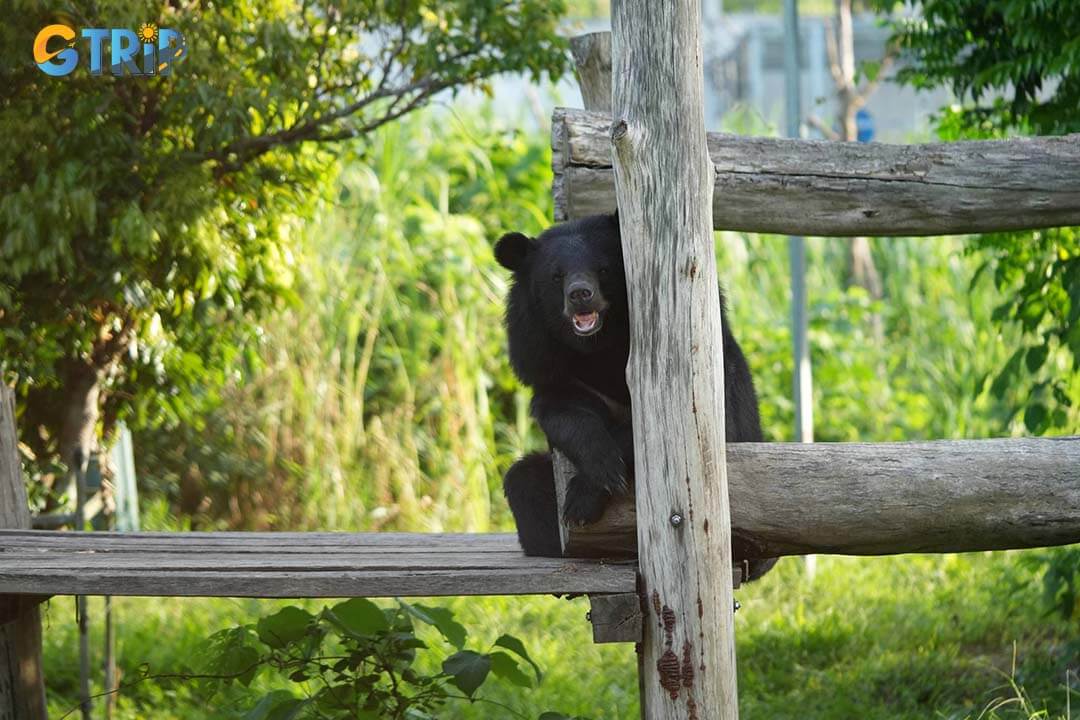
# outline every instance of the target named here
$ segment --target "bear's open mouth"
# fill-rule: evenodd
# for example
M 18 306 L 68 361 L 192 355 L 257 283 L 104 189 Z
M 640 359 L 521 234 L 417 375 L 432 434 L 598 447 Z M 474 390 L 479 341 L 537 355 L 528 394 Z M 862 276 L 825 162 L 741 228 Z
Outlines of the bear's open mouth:
M 601 325 L 600 316 L 597 310 L 585 313 L 575 313 L 572 318 L 572 323 L 576 334 L 580 336 L 588 336 L 593 334 L 599 330 Z

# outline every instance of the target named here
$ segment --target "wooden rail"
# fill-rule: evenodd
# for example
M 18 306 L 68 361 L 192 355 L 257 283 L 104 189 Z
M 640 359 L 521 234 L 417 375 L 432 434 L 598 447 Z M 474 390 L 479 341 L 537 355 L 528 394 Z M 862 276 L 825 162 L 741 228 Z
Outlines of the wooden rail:
M 909 145 L 802 140 L 707 133 L 708 152 L 715 167 L 713 226 L 717 229 L 814 236 L 902 236 L 959 234 L 1080 225 L 1080 135 Z M 555 214 L 557 221 L 615 210 L 615 177 L 612 165 L 611 117 L 606 114 L 559 108 L 554 113 L 552 127 Z
M 635 591 L 636 565 L 583 560 L 528 558 L 523 556 L 513 534 L 300 533 L 95 533 L 4 530 L 0 531 L 0 594 L 264 597 L 363 597 L 618 593 Z
M 735 559 L 819 553 L 858 555 L 878 555 L 914 552 L 957 552 L 1051 546 L 1080 542 L 1080 437 L 1064 437 L 893 443 L 733 443 L 726 447 Z M 598 523 L 569 531 L 565 544 L 569 555 L 633 556 L 637 534 L 633 497 L 621 497 L 612 504 Z

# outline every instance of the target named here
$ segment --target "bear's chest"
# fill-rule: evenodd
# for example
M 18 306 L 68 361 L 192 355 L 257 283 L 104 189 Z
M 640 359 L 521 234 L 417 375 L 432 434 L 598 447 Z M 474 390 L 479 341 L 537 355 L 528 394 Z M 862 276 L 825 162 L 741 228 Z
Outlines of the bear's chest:
M 577 381 L 591 390 L 604 396 L 608 401 L 629 407 L 630 397 L 625 372 L 627 357 L 616 353 L 599 353 L 595 355 L 581 356 L 571 365 L 571 372 Z

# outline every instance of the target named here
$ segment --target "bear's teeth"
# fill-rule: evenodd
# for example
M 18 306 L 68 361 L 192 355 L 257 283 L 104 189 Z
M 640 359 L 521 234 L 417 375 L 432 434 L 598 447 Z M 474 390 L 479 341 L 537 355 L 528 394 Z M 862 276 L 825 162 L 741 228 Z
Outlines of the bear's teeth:
M 589 313 L 578 313 L 574 315 L 573 320 L 575 326 L 579 331 L 586 332 L 592 329 L 596 324 L 599 315 L 594 311 Z

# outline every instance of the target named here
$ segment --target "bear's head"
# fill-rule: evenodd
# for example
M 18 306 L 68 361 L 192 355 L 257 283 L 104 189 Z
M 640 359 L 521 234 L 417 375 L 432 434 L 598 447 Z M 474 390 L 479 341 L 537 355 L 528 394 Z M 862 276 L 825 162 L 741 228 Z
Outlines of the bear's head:
M 520 233 L 509 233 L 500 238 L 495 248 L 495 257 L 500 264 L 513 272 L 512 302 L 527 302 L 531 313 L 536 313 L 548 332 L 562 343 L 582 352 L 592 352 L 608 346 L 612 340 L 625 342 L 628 319 L 625 275 L 617 215 L 597 215 L 553 226 L 534 239 Z

